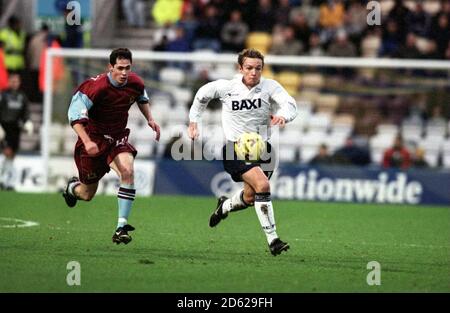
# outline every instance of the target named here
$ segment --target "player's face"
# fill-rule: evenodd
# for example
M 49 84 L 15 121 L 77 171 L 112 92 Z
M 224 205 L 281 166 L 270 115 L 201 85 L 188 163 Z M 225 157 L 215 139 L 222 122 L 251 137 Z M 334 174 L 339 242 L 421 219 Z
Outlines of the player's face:
M 263 68 L 262 60 L 258 58 L 245 58 L 243 64 L 240 68 L 240 71 L 243 75 L 243 82 L 246 86 L 251 88 L 258 84 L 260 80 Z
M 117 59 L 116 64 L 113 66 L 110 65 L 110 68 L 112 79 L 121 84 L 125 83 L 131 70 L 131 64 L 130 60 L 124 59 Z

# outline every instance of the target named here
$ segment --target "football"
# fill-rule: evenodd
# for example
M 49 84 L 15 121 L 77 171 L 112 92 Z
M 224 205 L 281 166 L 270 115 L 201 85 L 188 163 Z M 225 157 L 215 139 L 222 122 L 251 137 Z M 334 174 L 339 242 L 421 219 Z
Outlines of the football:
M 260 135 L 255 132 L 249 133 L 242 133 L 239 137 L 235 143 L 234 148 L 238 159 L 243 160 L 250 162 L 255 162 L 260 160 L 261 156 L 265 151 L 265 147 L 266 147 L 265 143 L 263 139 Z

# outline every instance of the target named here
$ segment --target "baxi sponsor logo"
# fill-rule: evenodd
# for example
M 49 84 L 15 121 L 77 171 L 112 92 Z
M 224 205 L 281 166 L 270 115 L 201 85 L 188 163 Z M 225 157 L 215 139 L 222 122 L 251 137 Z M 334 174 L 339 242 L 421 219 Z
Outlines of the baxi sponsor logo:
M 254 100 L 248 99 L 244 99 L 240 101 L 234 100 L 232 102 L 232 109 L 233 111 L 240 110 L 250 110 L 260 108 L 262 103 L 260 98 L 258 99 L 252 99 Z

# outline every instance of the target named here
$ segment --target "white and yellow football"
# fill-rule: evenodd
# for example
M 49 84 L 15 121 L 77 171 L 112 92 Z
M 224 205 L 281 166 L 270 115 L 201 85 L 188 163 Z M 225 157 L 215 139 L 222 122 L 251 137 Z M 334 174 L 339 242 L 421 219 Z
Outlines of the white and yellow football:
M 266 146 L 264 141 L 261 136 L 255 132 L 246 133 L 241 134 L 235 143 L 234 148 L 238 159 L 243 160 L 250 162 L 255 162 L 260 160 L 261 156 L 265 151 Z

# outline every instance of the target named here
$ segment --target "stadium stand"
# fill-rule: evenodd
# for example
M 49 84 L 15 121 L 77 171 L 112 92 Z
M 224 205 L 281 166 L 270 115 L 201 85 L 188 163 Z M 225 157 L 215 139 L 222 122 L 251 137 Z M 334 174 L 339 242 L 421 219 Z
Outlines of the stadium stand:
M 384 149 L 388 147 L 396 134 L 401 134 L 410 149 L 419 146 L 425 150 L 425 157 L 432 167 L 449 167 L 448 145 L 450 112 L 448 96 L 448 72 L 438 76 L 428 71 L 404 70 L 399 72 L 379 71 L 367 68 L 343 71 L 312 67 L 300 67 L 293 70 L 274 72 L 272 66 L 267 64 L 262 75 L 278 80 L 297 100 L 299 107 L 299 117 L 280 134 L 284 161 L 295 162 L 307 162 L 321 143 L 325 143 L 332 153 L 350 136 L 371 150 L 373 164 L 379 164 Z M 325 14 L 327 2 L 305 1 L 296 2 L 287 10 L 289 18 L 284 21 L 284 26 L 292 26 L 295 32 L 295 39 L 301 42 L 303 49 L 302 55 L 311 55 L 309 38 L 315 35 L 319 36 L 319 47 L 325 53 L 338 34 L 344 30 L 349 40 L 356 48 L 356 55 L 366 57 L 403 57 L 399 54 L 410 32 L 417 38 L 414 44 L 421 59 L 450 59 L 448 29 L 440 28 L 439 23 L 448 23 L 450 17 L 448 1 L 401 1 L 402 10 L 398 10 L 393 0 L 380 1 L 383 22 L 380 27 L 358 26 L 356 16 L 367 9 L 363 6 L 358 7 L 347 1 L 339 1 L 350 24 L 343 23 L 336 27 L 329 23 Z M 128 12 L 118 3 L 102 2 L 105 10 L 118 13 L 111 17 L 111 24 L 101 18 L 94 27 L 104 27 L 104 37 L 93 43 L 105 48 L 126 45 L 133 49 L 159 49 L 166 52 L 167 47 L 163 41 L 165 35 L 170 42 L 177 27 L 183 28 L 185 39 L 189 41 L 191 51 L 199 55 L 212 54 L 211 50 L 192 50 L 197 34 L 195 30 L 208 7 L 193 1 L 183 1 L 182 13 L 171 23 L 159 24 L 154 19 L 152 11 L 156 1 L 142 1 L 145 20 L 145 24 L 131 25 L 126 19 Z M 214 66 L 205 62 L 197 62 L 189 69 L 179 62 L 162 62 L 158 64 L 139 64 L 153 100 L 153 114 L 165 128 L 172 124 L 187 125 L 187 110 L 196 91 L 195 83 L 202 71 L 207 71 L 209 80 L 232 77 L 236 72 L 235 64 L 221 63 Z M 247 13 L 254 3 L 250 0 L 248 5 L 238 9 L 242 12 L 242 20 L 250 29 L 245 42 L 246 47 L 253 47 L 267 54 L 274 42 L 274 35 L 281 24 L 274 24 L 271 32 L 256 30 Z M 64 118 L 57 118 L 58 124 L 52 125 L 51 153 L 71 154 L 69 147 L 73 140 L 67 134 Z M 23 134 L 21 144 L 23 152 L 32 153 L 40 150 L 40 135 L 38 126 L 32 135 Z M 231 2 L 220 7 L 221 1 L 210 1 L 209 6 L 215 6 L 221 25 L 226 22 L 231 11 L 237 9 Z M 130 110 L 129 126 L 137 130 L 135 141 L 143 127 L 139 110 Z M 100 68 L 94 62 L 87 62 L 76 70 L 83 79 Z M 36 126 L 42 123 L 42 103 L 32 103 L 31 118 Z M 204 118 L 208 124 L 217 125 L 221 122 L 220 112 L 211 107 Z M 139 155 L 147 157 L 162 156 L 161 149 L 145 145 Z M 392 21 L 397 42 L 393 42 L 387 27 Z M 68 99 L 61 98 L 57 106 L 60 116 Z M 441 107 L 440 122 L 433 116 L 435 107 Z M 388 45 L 394 45 L 397 52 L 384 54 Z M 281 15 L 275 13 L 277 1 L 272 1 L 273 15 Z M 437 96 L 431 86 L 440 86 Z M 289 140 L 295 138 L 293 134 L 297 136 L 297 142 L 289 144 Z M 28 28 L 28 36 L 33 35 L 34 29 Z M 107 32 L 108 25 L 117 31 Z M 50 35 L 56 36 L 55 30 L 50 29 Z M 412 117 L 419 106 L 421 112 Z M 93 36 L 99 30 L 93 29 Z

